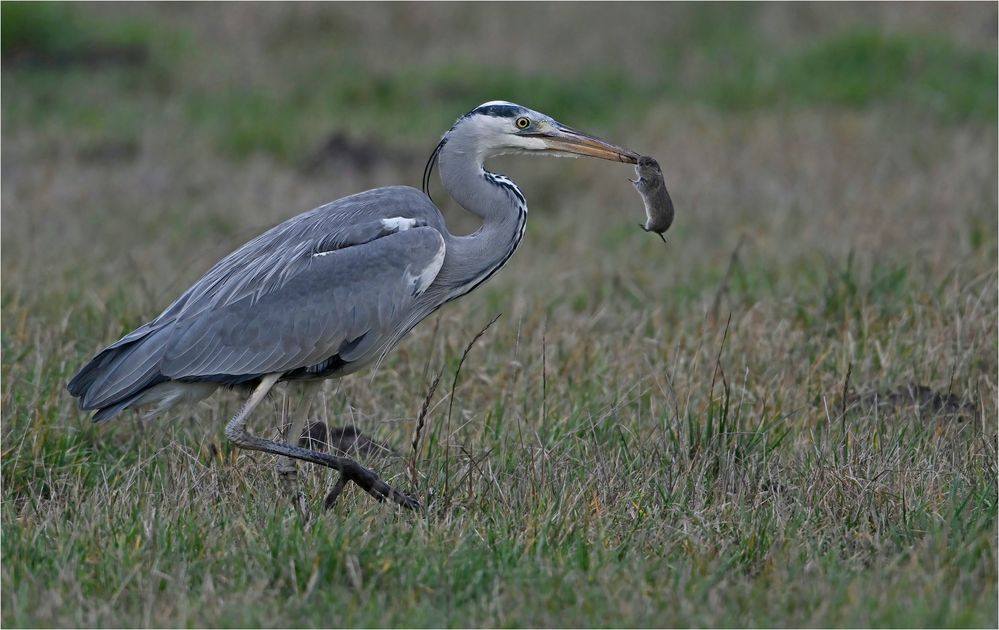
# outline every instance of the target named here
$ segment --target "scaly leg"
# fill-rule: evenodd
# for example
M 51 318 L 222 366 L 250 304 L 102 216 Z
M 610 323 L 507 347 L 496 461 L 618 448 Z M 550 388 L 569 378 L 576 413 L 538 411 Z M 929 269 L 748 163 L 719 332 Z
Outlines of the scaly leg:
M 417 500 L 394 489 L 379 478 L 377 474 L 349 458 L 339 457 L 262 438 L 250 434 L 246 427 L 246 421 L 250 414 L 261 402 L 281 377 L 279 372 L 264 377 L 241 409 L 226 426 L 225 435 L 232 442 L 241 448 L 260 451 L 307 461 L 337 470 L 346 481 L 352 481 L 379 501 L 389 499 L 407 509 L 418 509 L 422 506 Z

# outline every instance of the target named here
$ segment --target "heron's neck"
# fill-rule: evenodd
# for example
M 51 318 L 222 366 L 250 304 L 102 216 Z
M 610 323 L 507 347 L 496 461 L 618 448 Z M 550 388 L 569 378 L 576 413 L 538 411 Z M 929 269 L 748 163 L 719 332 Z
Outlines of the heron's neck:
M 463 149 L 460 142 L 449 143 L 442 148 L 439 160 L 442 182 L 449 195 L 465 209 L 481 218 L 483 222 L 480 228 L 470 235 L 451 237 L 448 243 L 448 255 L 438 277 L 447 279 L 449 285 L 459 287 L 450 299 L 466 293 L 489 277 L 507 262 L 521 242 L 526 225 L 527 209 L 526 200 L 518 188 L 506 177 L 491 173 L 484 169 L 481 155 Z

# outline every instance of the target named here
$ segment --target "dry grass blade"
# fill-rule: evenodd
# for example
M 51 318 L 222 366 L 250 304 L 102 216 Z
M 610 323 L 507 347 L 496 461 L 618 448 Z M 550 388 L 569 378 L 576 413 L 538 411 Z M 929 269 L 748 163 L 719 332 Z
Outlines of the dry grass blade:
M 445 442 L 444 451 L 445 455 L 444 476 L 444 492 L 442 492 L 447 502 L 449 495 L 450 449 L 451 425 L 451 420 L 456 389 L 461 370 L 464 363 L 473 346 L 500 317 L 503 313 L 499 313 L 482 328 L 468 343 L 463 352 L 456 368 L 452 383 L 445 428 Z
M 414 488 L 418 487 L 417 466 L 416 466 L 420 453 L 420 440 L 422 431 L 425 425 L 425 421 L 429 408 L 430 403 L 435 393 L 438 386 L 444 370 L 443 364 L 435 377 L 429 388 L 421 406 L 411 444 L 411 456 L 409 464 L 409 468 L 411 477 L 411 482 Z

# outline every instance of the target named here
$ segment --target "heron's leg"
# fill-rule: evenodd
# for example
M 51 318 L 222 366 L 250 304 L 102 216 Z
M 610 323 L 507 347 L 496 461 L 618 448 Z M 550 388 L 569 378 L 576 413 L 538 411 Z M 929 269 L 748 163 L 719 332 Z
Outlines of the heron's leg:
M 296 399 L 289 412 L 287 404 L 282 406 L 282 424 L 284 428 L 282 434 L 283 441 L 289 445 L 297 445 L 304 426 L 307 422 L 316 391 L 315 385 L 311 383 L 299 385 L 298 393 L 288 395 Z M 290 497 L 295 508 L 304 523 L 308 523 L 311 516 L 306 499 L 299 482 L 296 460 L 290 457 L 280 457 L 277 462 L 276 469 L 286 494 Z
M 346 481 L 352 481 L 380 501 L 387 498 L 401 506 L 410 509 L 417 509 L 421 506 L 417 500 L 390 487 L 373 472 L 349 458 L 336 456 L 269 440 L 252 435 L 247 431 L 246 421 L 251 412 L 258 406 L 282 375 L 277 373 L 265 376 L 245 404 L 226 426 L 225 434 L 228 439 L 241 448 L 261 451 L 311 462 L 336 469 Z

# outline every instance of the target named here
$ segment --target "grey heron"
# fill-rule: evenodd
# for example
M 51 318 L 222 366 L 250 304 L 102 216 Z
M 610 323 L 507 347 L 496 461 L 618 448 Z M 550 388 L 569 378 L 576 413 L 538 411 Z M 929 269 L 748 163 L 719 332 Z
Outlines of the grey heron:
M 567 126 L 542 113 L 506 101 L 490 101 L 461 116 L 439 141 L 424 170 L 423 190 L 404 186 L 382 187 L 347 196 L 291 218 L 246 243 L 214 265 L 160 315 L 99 352 L 67 385 L 82 410 L 94 410 L 94 422 L 107 421 L 123 410 L 151 406 L 156 414 L 177 404 L 199 401 L 225 385 L 251 391 L 245 404 L 226 425 L 225 436 L 237 446 L 281 456 L 279 470 L 293 476 L 295 458 L 335 468 L 374 495 L 414 508 L 416 501 L 394 491 L 370 471 L 347 459 L 289 444 L 288 435 L 297 436 L 294 423 L 282 442 L 254 436 L 245 428 L 248 417 L 279 381 L 313 383 L 354 373 L 389 351 L 418 323 L 446 303 L 472 291 L 503 267 L 522 242 L 527 218 L 526 198 L 510 179 L 484 169 L 485 160 L 501 154 L 581 155 L 634 164 L 639 155 Z M 482 219 L 481 227 L 467 236 L 453 235 L 429 195 L 429 181 L 436 164 L 446 192 L 462 207 Z

